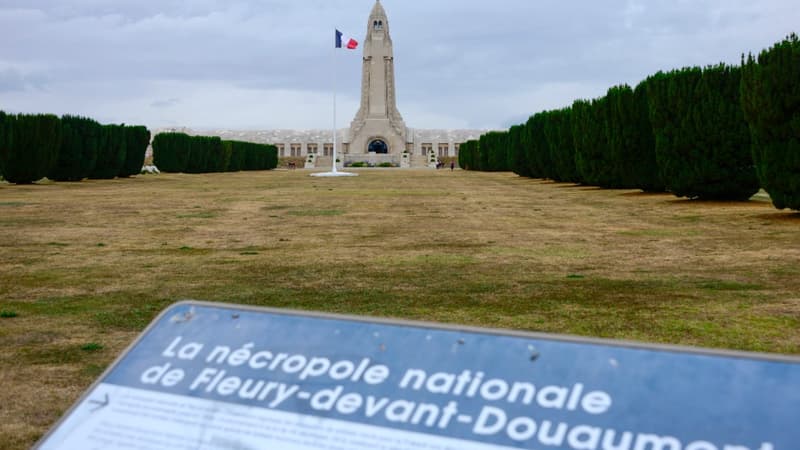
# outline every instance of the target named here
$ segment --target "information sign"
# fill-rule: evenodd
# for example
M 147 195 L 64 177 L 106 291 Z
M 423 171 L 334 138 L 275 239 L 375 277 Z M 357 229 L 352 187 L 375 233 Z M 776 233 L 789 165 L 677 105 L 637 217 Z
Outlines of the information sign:
M 795 450 L 800 448 L 800 362 L 794 358 L 717 352 L 533 334 L 495 331 L 249 308 L 197 302 L 181 302 L 162 313 L 37 446 L 42 449 L 133 449 L 432 450 L 562 449 L 567 450 Z

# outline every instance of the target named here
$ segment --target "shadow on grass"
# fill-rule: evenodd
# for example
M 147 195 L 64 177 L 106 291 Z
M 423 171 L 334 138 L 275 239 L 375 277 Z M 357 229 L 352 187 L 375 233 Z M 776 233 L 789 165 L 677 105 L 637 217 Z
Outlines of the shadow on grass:
M 622 197 L 642 198 L 661 197 L 674 197 L 673 194 L 666 192 L 659 192 L 637 191 L 632 191 L 630 192 L 624 192 L 618 195 Z
M 800 224 L 800 212 L 773 212 L 775 213 L 765 214 L 755 216 L 759 219 L 774 222 L 793 223 Z
M 699 199 L 677 198 L 665 201 L 666 205 L 675 206 L 704 207 L 707 208 L 735 207 L 757 208 L 761 209 L 771 207 L 760 201 L 747 200 L 743 201 L 733 200 L 709 200 Z

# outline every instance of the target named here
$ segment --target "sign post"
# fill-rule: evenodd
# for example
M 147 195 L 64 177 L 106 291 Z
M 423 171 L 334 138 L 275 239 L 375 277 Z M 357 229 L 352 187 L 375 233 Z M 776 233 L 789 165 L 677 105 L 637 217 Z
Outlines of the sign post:
M 39 449 L 192 448 L 265 448 L 287 450 L 417 450 L 563 449 L 568 450 L 793 450 L 800 440 L 800 362 L 797 358 L 662 347 L 575 338 L 291 312 L 197 302 L 181 302 L 164 311 L 37 445 Z

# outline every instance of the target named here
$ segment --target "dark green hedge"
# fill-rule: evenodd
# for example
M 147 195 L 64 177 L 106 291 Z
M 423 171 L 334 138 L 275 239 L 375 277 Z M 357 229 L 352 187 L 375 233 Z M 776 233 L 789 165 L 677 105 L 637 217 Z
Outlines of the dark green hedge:
M 156 134 L 152 144 L 154 164 L 160 171 L 176 173 L 185 172 L 191 148 L 191 137 L 184 133 L 168 132 Z
M 124 124 L 119 125 L 111 124 L 101 126 L 101 137 L 97 160 L 95 166 L 89 175 L 89 179 L 112 179 L 116 177 L 125 162 L 127 154 L 126 129 Z
M 741 101 L 752 139 L 752 153 L 761 185 L 770 195 L 775 206 L 780 209 L 788 208 L 800 211 L 800 42 L 797 35 L 793 34 L 771 48 L 760 53 L 757 60 L 751 55 L 743 63 L 741 91 Z
M 145 126 L 127 126 L 125 129 L 126 151 L 126 158 L 118 174 L 119 177 L 129 177 L 141 173 L 147 149 L 150 142 L 151 133 Z
M 231 159 L 238 158 L 242 158 L 243 155 L 241 170 L 252 171 L 269 170 L 276 169 L 278 162 L 277 147 L 273 145 L 238 141 L 231 141 L 233 145 L 232 155 Z
M 57 116 L 46 114 L 31 115 L 25 114 L 13 115 L 3 114 L 0 118 L 2 122 L 2 132 L 3 136 L 0 140 L 0 164 L 5 179 L 10 182 L 20 184 L 29 184 L 44 178 L 50 171 L 57 160 L 62 138 L 61 121 Z
M 47 175 L 49 179 L 57 181 L 80 181 L 88 177 L 93 170 L 96 164 L 102 131 L 102 126 L 93 119 L 76 116 L 66 115 L 61 118 L 62 130 L 62 139 L 57 160 Z
M 161 171 L 171 172 L 202 173 L 247 170 L 271 170 L 276 168 L 278 164 L 277 146 L 272 145 L 238 141 L 223 141 L 218 137 L 190 136 L 183 133 L 159 133 L 153 141 L 154 163 Z

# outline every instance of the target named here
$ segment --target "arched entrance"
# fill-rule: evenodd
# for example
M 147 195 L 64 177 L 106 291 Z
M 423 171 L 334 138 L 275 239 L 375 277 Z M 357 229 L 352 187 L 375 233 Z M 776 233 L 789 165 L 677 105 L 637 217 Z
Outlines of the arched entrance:
M 389 149 L 387 144 L 382 139 L 376 139 L 371 141 L 368 147 L 368 152 L 373 152 L 377 154 L 387 154 Z

